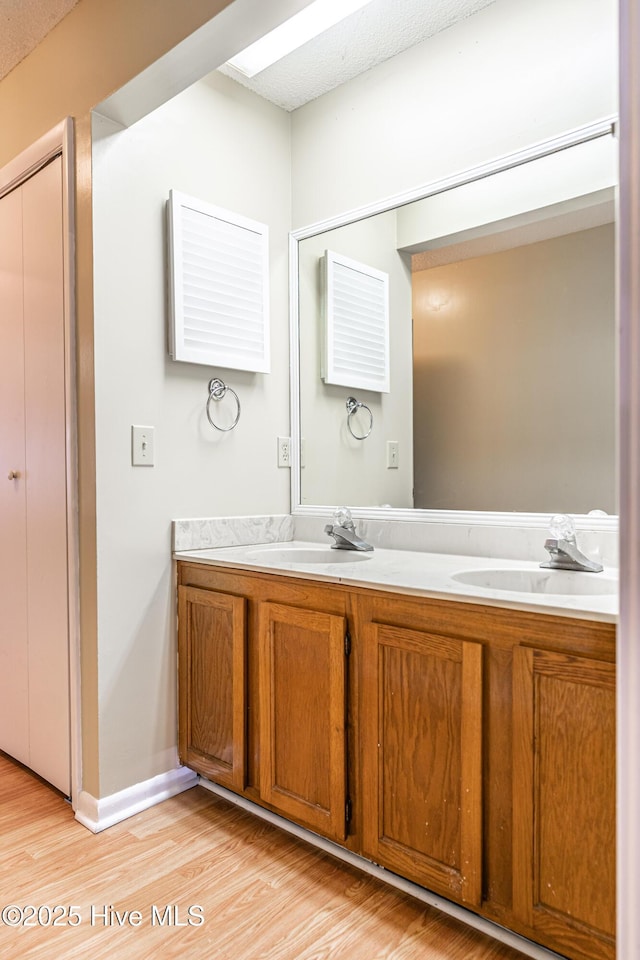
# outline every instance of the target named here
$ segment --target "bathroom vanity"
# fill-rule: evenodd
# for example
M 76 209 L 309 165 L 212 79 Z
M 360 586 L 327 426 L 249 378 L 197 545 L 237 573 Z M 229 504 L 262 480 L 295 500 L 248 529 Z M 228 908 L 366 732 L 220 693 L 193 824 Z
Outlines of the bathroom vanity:
M 575 574 L 592 594 L 549 594 L 536 564 L 384 550 L 365 555 L 296 542 L 176 553 L 179 602 L 179 747 L 181 761 L 204 777 L 440 895 L 575 960 L 613 960 L 615 953 L 615 613 L 608 574 Z M 493 588 L 505 578 L 529 577 L 529 592 Z

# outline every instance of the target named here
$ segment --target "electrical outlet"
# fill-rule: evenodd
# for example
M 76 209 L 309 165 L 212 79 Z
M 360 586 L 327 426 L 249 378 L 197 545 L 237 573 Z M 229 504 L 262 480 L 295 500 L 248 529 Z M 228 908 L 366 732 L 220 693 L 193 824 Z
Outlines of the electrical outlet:
M 399 465 L 399 441 L 388 440 L 386 446 L 386 465 L 388 469 L 397 469 Z
M 149 426 L 138 426 L 132 425 L 132 466 L 154 466 L 154 428 Z
M 277 437 L 278 451 L 278 467 L 289 468 L 291 467 L 291 441 L 289 437 Z

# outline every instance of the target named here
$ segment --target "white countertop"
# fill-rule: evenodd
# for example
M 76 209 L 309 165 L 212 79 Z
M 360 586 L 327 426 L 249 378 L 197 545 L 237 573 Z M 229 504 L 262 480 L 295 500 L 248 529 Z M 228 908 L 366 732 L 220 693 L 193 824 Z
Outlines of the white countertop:
M 174 559 L 259 572 L 406 594 L 480 604 L 606 622 L 617 622 L 619 593 L 555 593 L 555 583 L 570 585 L 565 589 L 612 587 L 611 581 L 618 579 L 618 569 L 607 566 L 601 574 L 559 571 L 541 571 L 538 562 L 400 550 L 376 549 L 371 553 L 332 550 L 327 543 L 290 541 L 283 542 L 180 551 L 173 553 Z M 466 584 L 453 578 L 461 572 L 502 571 L 522 571 L 540 578 L 542 592 L 525 592 Z

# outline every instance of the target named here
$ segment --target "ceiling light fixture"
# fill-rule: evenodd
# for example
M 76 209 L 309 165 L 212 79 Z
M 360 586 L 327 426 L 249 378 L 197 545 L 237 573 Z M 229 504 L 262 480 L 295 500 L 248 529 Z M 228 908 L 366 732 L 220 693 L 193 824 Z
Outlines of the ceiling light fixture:
M 315 0 L 311 4 L 271 31 L 229 60 L 228 64 L 250 79 L 296 49 L 371 2 L 371 0 Z

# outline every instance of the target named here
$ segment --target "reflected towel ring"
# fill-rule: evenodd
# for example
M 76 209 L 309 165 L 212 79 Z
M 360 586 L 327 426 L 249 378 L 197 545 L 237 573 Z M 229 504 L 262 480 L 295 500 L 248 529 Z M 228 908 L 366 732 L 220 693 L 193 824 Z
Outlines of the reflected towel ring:
M 354 438 L 358 440 L 364 440 L 370 435 L 373 425 L 373 415 L 369 407 L 362 402 L 358 401 L 353 397 L 349 397 L 346 402 L 347 414 L 347 424 L 349 431 Z M 370 423 L 368 431 L 364 435 L 359 435 L 353 432 L 351 421 L 352 417 L 360 407 L 368 412 L 370 419 Z
M 241 411 L 241 407 L 239 399 L 235 391 L 218 378 L 214 378 L 210 380 L 208 387 L 209 394 L 206 406 L 206 412 L 207 418 L 212 427 L 221 432 L 227 432 L 235 428 L 239 420 Z M 229 427 L 222 427 L 215 423 L 211 416 L 210 405 L 212 400 L 219 401 L 224 398 L 227 392 L 231 393 L 235 399 L 237 406 L 237 412 L 235 418 Z

